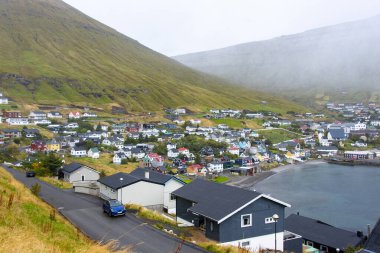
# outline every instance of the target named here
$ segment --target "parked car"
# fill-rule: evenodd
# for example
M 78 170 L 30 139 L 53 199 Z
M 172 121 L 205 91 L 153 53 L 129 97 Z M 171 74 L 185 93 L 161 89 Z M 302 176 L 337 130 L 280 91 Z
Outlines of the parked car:
M 113 199 L 109 200 L 108 200 L 103 203 L 103 212 L 108 214 L 108 216 L 121 216 L 126 214 L 126 210 L 124 206 L 120 201 Z
M 35 172 L 30 170 L 31 171 L 27 171 L 26 173 L 26 177 L 35 177 Z

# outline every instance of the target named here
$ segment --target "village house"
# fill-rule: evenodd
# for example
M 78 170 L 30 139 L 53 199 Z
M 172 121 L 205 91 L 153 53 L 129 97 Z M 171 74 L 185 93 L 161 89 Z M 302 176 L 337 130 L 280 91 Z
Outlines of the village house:
M 75 112 L 70 112 L 68 116 L 69 119 L 80 119 L 81 117 L 81 113 L 77 111 Z
M 214 161 L 212 162 L 207 164 L 207 167 L 210 173 L 219 173 L 223 172 L 223 163 L 221 162 Z
M 63 177 L 63 180 L 71 183 L 89 181 L 95 181 L 99 180 L 100 176 L 99 177 L 99 172 L 94 169 L 79 163 L 72 163 L 64 166 L 61 171 L 61 177 Z
M 190 154 L 190 153 L 189 149 L 182 147 L 178 149 L 178 151 L 180 155 L 189 156 Z
M 60 112 L 54 111 L 49 112 L 47 114 L 47 118 L 58 119 L 64 118 L 63 117 L 63 116 Z
M 9 102 L 8 98 L 3 95 L 3 93 L 0 93 L 0 104 L 8 104 Z
M 20 138 L 22 135 L 21 131 L 16 129 L 2 129 L 0 130 L 3 134 L 5 139 L 6 138 L 7 139 Z
M 120 165 L 121 164 L 123 160 L 128 159 L 128 158 L 124 152 L 118 152 L 114 154 L 113 159 L 113 163 L 116 164 Z
M 29 119 L 27 118 L 7 118 L 6 121 L 9 125 L 21 126 L 25 126 L 30 124 Z
M 41 111 L 31 111 L 29 115 L 29 119 L 33 121 L 38 120 L 42 120 L 47 118 L 47 117 L 46 113 L 45 113 Z
M 87 155 L 87 151 L 86 147 L 78 146 L 76 146 L 71 149 L 71 155 L 75 157 L 86 157 Z
M 90 112 L 86 112 L 84 113 L 83 113 L 82 117 L 89 118 L 96 118 L 97 116 L 97 114 L 95 113 Z
M 363 239 L 361 234 L 348 231 L 338 228 L 318 220 L 313 219 L 296 214 L 292 214 L 285 219 L 285 230 L 296 234 L 302 237 L 304 244 L 322 252 L 335 253 L 344 252 L 347 247 L 351 246 L 355 247 L 360 245 Z M 293 252 L 293 248 L 288 248 L 289 252 Z
M 346 134 L 343 128 L 338 128 L 336 129 L 329 129 L 327 139 L 330 141 L 342 141 L 347 140 L 348 136 L 347 132 Z
M 204 180 L 197 179 L 192 182 L 180 188 L 172 193 L 176 200 L 176 210 L 177 222 L 181 223 L 186 226 L 202 227 L 206 237 L 217 242 L 222 245 L 232 245 L 238 247 L 242 247 L 252 251 L 256 251 L 260 249 L 274 249 L 275 221 L 276 223 L 276 237 L 277 249 L 283 251 L 285 207 L 290 207 L 290 205 L 261 193 L 216 183 Z M 276 214 L 279 219 L 276 221 L 271 218 Z
M 46 145 L 46 150 L 49 152 L 59 152 L 61 148 L 61 144 L 54 139 L 51 139 L 53 140 L 47 142 Z
M 359 160 L 374 159 L 375 155 L 374 152 L 368 151 L 345 151 L 344 154 L 344 158 L 352 160 Z
M 3 113 L 3 117 L 6 118 L 21 118 L 22 116 L 21 112 L 19 111 L 5 111 L 4 109 Z
M 30 148 L 31 152 L 42 152 L 46 151 L 46 143 L 44 141 L 40 140 L 33 140 L 31 143 Z
M 168 151 L 167 155 L 169 159 L 173 159 L 178 157 L 180 153 L 179 152 L 177 149 L 172 149 L 168 150 Z
M 163 174 L 147 169 L 138 168 L 129 174 L 123 173 L 117 173 L 99 180 L 100 188 L 100 196 L 104 199 L 116 199 L 120 201 L 124 204 L 135 204 L 150 208 L 158 209 L 162 209 L 170 213 L 176 213 L 176 201 L 172 198 L 171 193 L 176 190 L 182 187 L 185 183 L 175 177 Z
M 40 133 L 38 129 L 23 129 L 22 131 L 26 138 L 36 138 L 39 134 L 40 136 Z
M 100 157 L 100 152 L 97 147 L 93 147 L 95 148 L 90 148 L 87 153 L 87 156 L 94 159 L 99 159 Z

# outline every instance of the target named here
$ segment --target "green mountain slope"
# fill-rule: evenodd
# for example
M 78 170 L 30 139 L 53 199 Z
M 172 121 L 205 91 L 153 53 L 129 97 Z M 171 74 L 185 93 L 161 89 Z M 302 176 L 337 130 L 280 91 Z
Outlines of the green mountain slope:
M 221 106 L 255 108 L 263 100 L 269 101 L 270 108 L 279 111 L 287 109 L 299 109 L 298 105 L 269 95 L 235 87 L 215 77 L 209 76 L 190 69 L 169 58 L 147 48 L 137 42 L 98 22 L 59 0 L 0 0 L 0 88 L 14 100 L 25 103 L 52 104 L 71 104 L 95 106 L 108 108 L 112 105 L 120 105 L 134 111 L 151 110 L 159 110 L 164 107 L 185 106 L 192 108 L 201 108 Z

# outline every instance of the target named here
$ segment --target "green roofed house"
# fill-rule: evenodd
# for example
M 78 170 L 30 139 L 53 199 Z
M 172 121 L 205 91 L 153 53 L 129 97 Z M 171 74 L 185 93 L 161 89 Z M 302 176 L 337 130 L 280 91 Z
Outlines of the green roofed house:
M 100 155 L 100 152 L 97 147 L 93 147 L 95 148 L 90 148 L 88 152 L 87 153 L 88 157 L 95 159 L 99 159 Z

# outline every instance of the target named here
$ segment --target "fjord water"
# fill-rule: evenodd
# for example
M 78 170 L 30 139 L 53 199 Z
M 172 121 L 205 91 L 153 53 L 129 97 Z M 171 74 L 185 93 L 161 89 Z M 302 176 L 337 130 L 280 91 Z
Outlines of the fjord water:
M 380 167 L 354 166 L 345 166 L 322 163 L 319 164 L 307 164 L 296 167 L 277 174 L 261 182 L 254 187 L 255 190 L 268 194 L 292 205 L 292 207 L 287 209 L 286 216 L 298 212 L 302 215 L 321 220 L 335 226 L 354 231 L 360 230 L 365 231 L 368 223 L 372 228 L 380 217 Z

